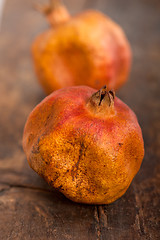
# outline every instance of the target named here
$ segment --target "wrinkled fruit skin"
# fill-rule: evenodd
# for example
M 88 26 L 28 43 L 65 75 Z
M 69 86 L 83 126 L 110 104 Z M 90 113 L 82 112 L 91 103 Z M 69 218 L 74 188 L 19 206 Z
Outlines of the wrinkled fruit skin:
M 88 11 L 69 19 L 67 22 L 53 27 L 36 38 L 32 47 L 32 52 L 35 68 L 39 81 L 47 94 L 49 94 L 53 91 L 65 87 L 77 85 L 86 85 L 97 89 L 106 84 L 109 89 L 117 89 L 126 82 L 130 70 L 131 60 L 131 52 L 129 44 L 121 28 L 109 18 L 99 12 L 93 11 Z
M 23 147 L 27 157 L 30 166 L 52 186 L 60 191 L 68 198 L 76 202 L 91 204 L 107 204 L 113 202 L 124 194 L 140 167 L 144 154 L 144 148 L 142 134 L 136 117 L 132 110 L 118 98 L 115 98 L 114 105 L 115 113 L 110 116 L 97 116 L 89 111 L 86 103 L 90 97 L 97 90 L 84 86 L 71 87 L 55 91 L 41 102 L 31 113 L 25 126 L 23 138 Z

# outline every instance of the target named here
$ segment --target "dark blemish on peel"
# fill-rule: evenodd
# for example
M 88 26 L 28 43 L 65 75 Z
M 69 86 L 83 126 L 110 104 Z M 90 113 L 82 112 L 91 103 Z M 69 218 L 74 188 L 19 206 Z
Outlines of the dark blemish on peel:
M 122 143 L 118 143 L 120 147 L 124 144 Z

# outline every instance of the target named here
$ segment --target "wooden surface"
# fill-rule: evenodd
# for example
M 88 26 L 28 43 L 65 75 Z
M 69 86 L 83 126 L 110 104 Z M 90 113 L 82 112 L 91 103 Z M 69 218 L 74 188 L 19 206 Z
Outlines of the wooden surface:
M 123 27 L 131 43 L 133 51 L 133 62 L 130 80 L 117 94 L 124 101 L 136 112 L 143 131 L 145 146 L 145 157 L 141 169 L 124 196 L 112 204 L 100 206 L 92 206 L 76 204 L 68 200 L 61 194 L 50 189 L 40 177 L 29 168 L 21 143 L 23 128 L 27 117 L 30 112 L 45 96 L 37 82 L 33 71 L 30 53 L 30 45 L 36 35 L 48 27 L 43 17 L 32 10 L 33 0 L 7 0 L 5 6 L 2 27 L 0 34 L 0 156 L 0 240 L 17 239 L 26 240 L 30 239 L 37 240 L 53 239 L 60 240 L 66 239 L 77 240 L 122 240 L 143 240 L 147 239 L 160 240 L 160 5 L 159 0 L 123 0 L 65 1 L 72 14 L 84 8 L 97 8 L 110 16 Z

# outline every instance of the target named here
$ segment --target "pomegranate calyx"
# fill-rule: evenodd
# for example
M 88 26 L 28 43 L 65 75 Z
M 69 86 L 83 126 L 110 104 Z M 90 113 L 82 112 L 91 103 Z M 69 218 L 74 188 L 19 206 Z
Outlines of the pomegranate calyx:
M 102 87 L 98 92 L 99 92 L 100 100 L 99 104 L 100 106 L 102 101 L 106 96 L 107 95 L 109 102 L 109 106 L 112 104 L 115 97 L 115 92 L 112 90 L 107 91 L 107 89 L 106 85 Z
M 86 106 L 91 113 L 97 115 L 97 116 L 101 116 L 103 118 L 107 118 L 111 116 L 115 115 L 114 103 L 115 93 L 113 90 L 109 90 L 108 92 L 106 85 L 105 85 L 98 91 L 91 96 L 87 102 Z
M 54 27 L 69 20 L 70 16 L 69 12 L 68 11 L 65 6 L 61 3 L 61 0 L 50 0 L 50 4 L 47 6 L 41 6 L 37 5 L 36 8 L 37 10 L 45 15 L 52 27 L 53 25 Z

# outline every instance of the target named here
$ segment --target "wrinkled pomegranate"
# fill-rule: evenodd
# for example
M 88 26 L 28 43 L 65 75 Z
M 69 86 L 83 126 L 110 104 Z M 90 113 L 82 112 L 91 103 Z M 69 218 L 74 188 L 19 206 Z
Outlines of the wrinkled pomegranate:
M 57 90 L 44 99 L 32 112 L 29 117 L 25 126 L 23 138 L 23 146 L 30 166 L 52 186 L 57 189 L 70 199 L 77 202 L 92 204 L 107 204 L 113 202 L 124 194 L 140 167 L 144 154 L 144 148 L 141 130 L 136 117 L 132 110 L 118 98 L 114 96 L 113 91 L 107 91 L 105 87 L 98 91 L 89 87 L 83 86 L 75 86 Z
M 82 13 L 74 17 L 71 17 L 65 7 L 58 2 L 60 1 L 51 0 L 51 6 L 43 9 L 51 25 L 50 29 L 38 36 L 33 43 L 32 50 L 35 68 L 39 81 L 47 94 L 51 93 L 54 90 L 64 87 L 76 85 L 87 85 L 91 87 L 99 89 L 102 86 L 106 84 L 110 89 L 118 89 L 127 79 L 130 68 L 131 58 L 131 53 L 129 44 L 121 28 L 108 17 L 97 11 L 90 10 Z

